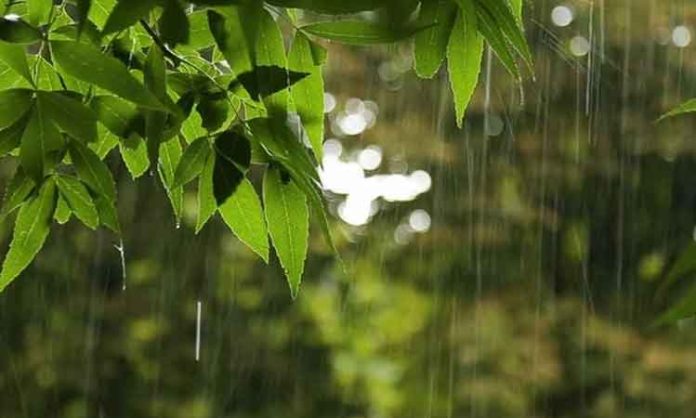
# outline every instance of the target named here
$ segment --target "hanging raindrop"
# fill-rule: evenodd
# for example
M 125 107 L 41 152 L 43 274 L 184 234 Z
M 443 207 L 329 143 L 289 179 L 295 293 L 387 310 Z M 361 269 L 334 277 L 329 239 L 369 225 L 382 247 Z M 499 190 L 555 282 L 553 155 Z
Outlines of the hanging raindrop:
M 118 251 L 120 258 L 122 274 L 122 290 L 125 291 L 127 287 L 127 273 L 125 257 L 125 252 L 124 248 L 123 239 L 121 238 L 118 245 L 114 245 L 114 248 Z

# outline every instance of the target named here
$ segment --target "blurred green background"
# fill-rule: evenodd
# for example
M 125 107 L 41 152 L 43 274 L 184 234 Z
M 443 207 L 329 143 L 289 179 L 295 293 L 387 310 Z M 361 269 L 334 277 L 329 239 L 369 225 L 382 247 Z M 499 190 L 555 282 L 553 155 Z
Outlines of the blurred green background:
M 536 75 L 520 89 L 490 56 L 463 130 L 456 129 L 445 70 L 432 81 L 419 81 L 412 72 L 410 46 L 364 49 L 331 45 L 327 76 L 327 143 L 322 175 L 335 219 L 333 227 L 345 265 L 338 266 L 315 229 L 300 297 L 293 302 L 276 259 L 267 267 L 233 237 L 219 220 L 194 235 L 195 194 L 188 195 L 185 222 L 177 228 L 155 176 L 133 183 L 116 155 L 108 159 L 118 176 L 127 275 L 125 292 L 117 243 L 107 232 L 93 233 L 74 223 L 55 229 L 33 266 L 0 296 L 0 417 L 348 417 L 693 417 L 696 410 L 696 321 L 690 318 L 662 328 L 651 325 L 695 280 L 687 274 L 670 287 L 664 282 L 675 261 L 696 239 L 696 116 L 654 123 L 660 113 L 696 94 L 696 57 L 690 24 L 696 23 L 696 2 L 689 0 L 536 0 L 527 4 L 526 28 L 535 55 Z M 200 359 L 196 361 L 197 301 L 202 305 Z M 11 231 L 0 226 L 1 252 L 5 253 Z M 14 167 L 0 167 L 0 184 L 8 181 Z

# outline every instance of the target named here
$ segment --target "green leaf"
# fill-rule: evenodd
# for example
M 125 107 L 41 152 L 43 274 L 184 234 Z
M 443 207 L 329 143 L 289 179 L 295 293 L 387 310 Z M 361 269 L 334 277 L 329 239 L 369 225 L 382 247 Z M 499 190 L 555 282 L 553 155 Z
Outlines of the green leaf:
M 22 166 L 28 175 L 32 177 L 37 183 L 41 183 L 46 169 L 49 164 L 49 152 L 58 150 L 62 147 L 64 142 L 62 136 L 55 125 L 52 122 L 47 115 L 43 105 L 40 101 L 36 101 L 32 109 L 24 132 L 21 141 L 19 159 Z
M 34 83 L 27 61 L 24 47 L 20 45 L 11 44 L 0 40 L 0 61 L 5 63 L 9 68 L 29 82 L 32 86 Z
M 495 26 L 496 30 L 500 32 L 510 45 L 523 59 L 531 72 L 533 69 L 533 60 L 521 26 L 521 22 L 516 18 L 508 0 L 475 0 L 477 15 L 480 16 L 488 15 L 492 20 Z
M 523 4 L 523 0 L 509 0 L 510 6 L 517 21 L 521 23 L 522 21 Z
M 215 42 L 231 68 L 233 74 L 239 74 L 246 71 L 250 71 L 253 67 L 251 50 L 253 45 L 250 46 L 248 37 L 244 29 L 246 23 L 243 18 L 243 11 L 236 7 L 227 7 L 220 10 L 223 14 L 210 10 L 207 13 L 209 28 Z
M 100 219 L 100 223 L 108 227 L 117 233 L 121 232 L 115 207 L 116 197 L 116 190 L 113 178 L 108 168 L 90 148 L 76 141 L 70 141 L 68 147 L 69 154 L 75 168 L 80 179 L 88 185 L 97 196 L 94 200 Z
M 38 71 L 38 77 L 36 77 L 36 85 L 38 89 L 47 90 L 63 90 L 64 88 L 61 83 L 60 77 L 52 65 L 42 57 L 36 56 L 30 56 L 29 64 Z
M 183 122 L 181 128 L 181 132 L 187 141 L 189 144 L 196 139 L 207 135 L 207 131 L 202 127 L 203 122 L 198 112 L 192 112 L 190 116 Z
M 28 117 L 23 117 L 11 126 L 0 130 L 0 156 L 3 156 L 11 152 L 20 146 L 22 137 L 28 121 Z
M 426 27 L 407 26 L 398 28 L 391 28 L 379 22 L 356 20 L 340 20 L 338 21 L 328 21 L 309 24 L 301 27 L 301 30 L 315 36 L 347 44 L 358 45 L 368 45 L 384 43 L 392 43 L 404 40 L 409 38 Z
M 508 72 L 516 79 L 520 79 L 520 74 L 519 69 L 515 60 L 514 51 L 509 44 L 508 40 L 501 31 L 495 17 L 491 15 L 487 8 L 481 7 L 479 2 L 476 2 L 475 13 L 471 13 L 472 0 L 457 0 L 461 7 L 462 13 L 468 17 L 475 14 L 477 28 L 479 32 L 486 40 Z
M 684 114 L 696 112 L 696 99 L 690 99 L 664 114 L 657 120 L 661 121 L 664 119 Z
M 189 19 L 187 17 L 186 13 L 180 3 L 176 0 L 169 0 L 166 4 L 158 23 L 160 36 L 162 40 L 172 47 L 178 44 L 185 44 L 189 43 L 190 35 Z
M 95 142 L 87 144 L 98 156 L 100 159 L 104 159 L 108 153 L 116 147 L 119 143 L 119 138 L 115 135 L 109 131 L 101 124 L 97 126 L 98 136 L 98 140 Z
M 243 136 L 233 131 L 225 131 L 216 138 L 214 146 L 215 152 L 215 159 L 213 177 L 213 192 L 218 206 L 224 203 L 235 191 L 244 178 L 244 176 L 249 167 L 251 159 L 251 151 L 249 141 Z
M 681 253 L 669 270 L 657 293 L 659 295 L 668 289 L 673 284 L 686 275 L 696 272 L 696 243 L 690 242 L 686 248 Z
M 14 89 L 8 90 L 0 91 L 0 129 L 6 128 L 12 125 L 26 114 L 33 102 L 33 94 L 31 90 L 23 89 Z
M 236 236 L 245 244 L 266 262 L 268 262 L 269 245 L 268 240 L 268 235 L 263 211 L 260 200 L 252 184 L 245 178 L 239 185 L 234 193 L 219 207 L 219 211 L 224 221 Z
M 103 34 L 115 33 L 133 26 L 140 19 L 146 17 L 149 12 L 156 6 L 156 0 L 119 0 L 111 12 L 102 30 Z
M 190 25 L 189 34 L 189 42 L 187 43 L 187 47 L 196 50 L 207 48 L 215 44 L 215 40 L 212 35 L 209 27 L 207 10 L 198 10 L 188 15 L 189 27 Z
M 320 13 L 329 14 L 348 14 L 375 10 L 383 7 L 390 2 L 387 0 L 324 0 L 320 1 L 314 0 L 267 0 L 268 3 L 277 6 L 287 8 L 295 8 L 309 10 Z
M 173 138 L 160 144 L 159 155 L 159 162 L 158 169 L 161 180 L 164 186 L 173 209 L 177 225 L 179 225 L 183 211 L 183 187 L 174 184 L 175 173 L 175 169 L 180 163 L 182 156 L 182 150 L 178 137 Z
M 147 145 L 143 139 L 137 135 L 132 135 L 127 138 L 122 138 L 119 142 L 119 150 L 122 158 L 127 168 L 133 179 L 136 179 L 143 175 L 147 171 L 150 166 L 150 162 L 148 155 Z
M 30 194 L 35 190 L 35 182 L 23 172 L 20 167 L 10 182 L 5 191 L 3 201 L 2 209 L 0 212 L 0 223 L 2 223 L 8 215 L 9 215 L 21 206 Z
M 116 4 L 116 0 L 91 0 L 91 6 L 89 9 L 88 15 L 89 21 L 93 22 L 98 28 L 103 28 L 103 27 L 110 15 Z
M 43 184 L 37 196 L 30 199 L 20 208 L 15 224 L 12 241 L 8 252 L 5 257 L 0 275 L 0 292 L 6 288 L 33 260 L 44 244 L 50 230 L 50 224 L 56 203 L 55 184 L 50 180 Z
M 92 4 L 92 0 L 76 0 L 76 13 L 77 33 L 78 37 L 79 37 L 88 21 L 88 17 Z
M 281 91 L 301 81 L 310 75 L 310 71 L 290 71 L 282 67 L 274 65 L 263 65 L 255 67 L 252 71 L 242 73 L 228 85 L 233 92 L 240 83 L 253 99 L 257 100 Z M 308 69 L 313 71 L 313 68 Z
M 29 22 L 35 25 L 47 23 L 53 6 L 53 0 L 26 0 L 27 15 Z
M 144 84 L 154 95 L 164 102 L 168 102 L 166 82 L 166 65 L 162 50 L 157 46 L 153 44 L 148 53 L 144 70 Z M 146 111 L 145 116 L 145 124 L 147 143 L 147 155 L 151 156 L 154 161 L 159 150 L 159 144 L 164 141 L 167 118 L 167 114 L 159 111 Z
M 267 10 L 261 10 L 258 18 L 257 37 L 255 43 L 255 71 L 259 67 L 279 67 L 284 69 L 288 66 L 283 36 L 277 24 Z M 264 103 L 269 113 L 279 110 L 284 118 L 287 111 L 289 98 L 288 91 L 281 90 L 264 98 Z M 259 81 L 258 86 L 263 85 Z
M 127 138 L 134 134 L 145 136 L 145 121 L 142 112 L 138 111 L 138 108 L 130 103 L 113 96 L 97 96 L 91 100 L 90 106 L 96 115 L 101 124 L 105 127 L 112 133 L 121 138 Z
M 681 319 L 696 315 L 696 283 L 687 290 L 685 295 L 678 300 L 674 305 L 658 318 L 655 325 L 661 325 L 673 323 Z
M 213 189 L 213 177 L 216 158 L 215 154 L 211 153 L 208 158 L 199 179 L 197 199 L 198 203 L 198 211 L 196 229 L 196 233 L 200 232 L 200 231 L 210 218 L 214 215 L 218 208 Z
M 273 160 L 277 162 L 290 174 L 297 185 L 308 198 L 310 206 L 317 217 L 323 234 L 326 241 L 334 253 L 337 253 L 329 228 L 321 190 L 319 177 L 314 163 L 302 144 L 296 139 L 283 120 L 277 119 L 260 118 L 247 121 L 253 135 L 254 142 Z
M 89 228 L 94 229 L 99 225 L 99 216 L 92 198 L 87 189 L 78 179 L 72 176 L 64 175 L 58 175 L 54 177 L 59 192 L 68 204 L 72 213 Z
M 414 48 L 414 68 L 417 75 L 422 78 L 432 78 L 438 71 L 445 57 L 448 43 L 457 13 L 457 7 L 453 2 L 446 0 L 431 0 L 422 2 L 421 17 L 424 21 L 435 21 L 436 25 L 420 32 L 415 37 Z
M 41 32 L 37 28 L 18 18 L 16 19 L 9 19 L 5 17 L 0 17 L 0 41 L 17 44 L 30 44 L 41 40 L 42 36 Z
M 206 162 L 211 152 L 211 148 L 207 138 L 203 137 L 196 140 L 189 145 L 184 152 L 177 166 L 173 179 L 173 187 L 179 187 L 184 185 L 196 178 L 203 170 Z
M 50 41 L 54 59 L 64 72 L 76 78 L 109 91 L 124 99 L 149 109 L 167 111 L 165 107 L 136 79 L 131 75 L 123 64 L 115 58 L 104 54 L 97 48 L 88 44 L 69 41 Z
M 226 98 L 216 99 L 205 97 L 204 96 L 196 107 L 197 113 L 201 116 L 202 126 L 207 132 L 213 132 L 221 128 L 227 119 L 230 107 Z
M 276 253 L 285 272 L 290 287 L 292 298 L 296 297 L 299 289 L 308 247 L 309 214 L 305 195 L 290 178 L 282 178 L 280 170 L 276 168 L 269 168 L 266 172 L 263 183 L 263 197 L 268 228 Z
M 68 223 L 72 215 L 72 212 L 69 205 L 63 196 L 59 195 L 57 199 L 57 202 L 53 217 L 56 222 L 61 225 Z
M 466 110 L 478 82 L 483 52 L 483 40 L 477 31 L 475 16 L 465 11 L 458 13 L 450 38 L 447 49 L 449 79 L 454 98 L 457 124 L 461 129 Z
M 92 142 L 97 139 L 96 116 L 92 110 L 81 102 L 54 90 L 50 92 L 40 91 L 37 94 L 38 99 L 42 104 L 48 117 L 63 131 L 74 138 L 87 142 Z
M 296 109 L 313 150 L 315 156 L 320 162 L 322 157 L 324 134 L 324 85 L 321 67 L 315 64 L 310 40 L 301 33 L 297 31 L 289 55 L 289 68 L 298 72 L 305 72 L 310 75 L 306 78 L 299 81 L 291 88 L 291 95 Z

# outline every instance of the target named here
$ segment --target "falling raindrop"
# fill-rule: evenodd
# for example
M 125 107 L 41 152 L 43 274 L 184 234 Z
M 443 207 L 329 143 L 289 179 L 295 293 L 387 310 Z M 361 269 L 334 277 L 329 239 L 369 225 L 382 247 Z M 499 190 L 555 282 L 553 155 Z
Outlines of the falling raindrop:
M 196 307 L 196 328 L 195 351 L 195 359 L 197 363 L 200 359 L 200 355 L 201 335 L 201 326 L 202 306 L 202 302 L 198 299 Z

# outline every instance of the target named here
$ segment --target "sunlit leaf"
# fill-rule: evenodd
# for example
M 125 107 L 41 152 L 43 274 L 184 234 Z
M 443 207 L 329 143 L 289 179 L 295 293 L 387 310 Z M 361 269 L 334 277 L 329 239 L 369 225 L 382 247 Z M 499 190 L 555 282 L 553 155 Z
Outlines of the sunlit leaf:
M 480 6 L 480 3 L 475 3 L 476 7 L 472 6 L 473 0 L 457 0 L 461 7 L 462 13 L 468 17 L 472 15 L 471 6 L 475 8 L 476 23 L 478 30 L 484 37 L 499 59 L 508 72 L 516 79 L 520 79 L 520 74 L 519 69 L 515 60 L 515 52 L 508 40 L 498 26 L 495 17 L 491 15 L 488 9 Z
M 42 102 L 37 100 L 31 110 L 31 114 L 21 140 L 20 151 L 20 162 L 26 173 L 34 179 L 37 183 L 41 183 L 48 165 L 49 157 L 49 152 L 58 150 L 62 147 L 64 142 L 60 133 L 48 116 Z
M 107 90 L 124 99 L 150 109 L 166 111 L 168 110 L 137 80 L 131 75 L 123 64 L 113 57 L 104 54 L 98 49 L 88 44 L 69 41 L 52 41 L 51 46 L 53 57 L 62 70 L 74 77 Z
M 473 93 L 478 83 L 483 51 L 483 40 L 477 31 L 475 16 L 471 13 L 459 12 L 451 34 L 447 49 L 448 70 L 450 83 L 453 92 L 457 126 L 462 127 L 465 113 Z
M 132 135 L 128 137 L 122 138 L 119 142 L 119 150 L 122 158 L 127 168 L 133 179 L 137 179 L 138 178 L 147 172 L 150 166 L 150 160 L 148 157 L 148 152 L 146 143 L 139 135 Z
M 198 210 L 196 226 L 196 233 L 198 233 L 213 215 L 214 215 L 218 208 L 213 189 L 213 179 L 216 157 L 215 153 L 211 153 L 208 157 L 201 174 L 199 178 L 197 199 L 198 205 Z
M 173 179 L 173 187 L 183 186 L 197 177 L 203 170 L 206 162 L 211 152 L 210 144 L 207 138 L 203 137 L 194 141 L 186 148 L 176 169 Z
M 116 190 L 114 181 L 110 171 L 103 161 L 90 149 L 86 146 L 76 141 L 70 141 L 68 146 L 69 154 L 80 179 L 88 185 L 96 195 L 95 202 L 100 219 L 100 223 L 111 229 L 115 232 L 120 233 L 120 228 L 115 208 L 116 196 Z
M 10 248 L 5 257 L 0 274 L 0 291 L 4 290 L 31 262 L 43 246 L 50 230 L 50 224 L 56 203 L 55 183 L 49 179 L 42 185 L 38 195 L 29 199 L 20 209 L 16 220 Z
M 309 10 L 316 12 L 328 14 L 347 14 L 374 10 L 383 7 L 390 2 L 387 0 L 325 0 L 321 1 L 313 0 L 267 0 L 268 3 L 277 6 L 289 8 L 295 8 Z
M 180 222 L 183 211 L 183 186 L 174 184 L 175 170 L 180 163 L 182 156 L 182 148 L 177 136 L 160 144 L 158 159 L 159 162 L 158 167 L 160 178 L 164 186 L 173 209 L 177 226 Z
M 414 68 L 417 74 L 423 78 L 431 78 L 436 74 L 442 63 L 445 57 L 448 43 L 454 22 L 457 15 L 457 7 L 453 2 L 446 0 L 430 0 L 422 3 L 421 12 L 421 18 L 426 21 L 434 21 L 435 25 L 416 34 L 414 44 Z
M 53 219 L 59 224 L 63 225 L 69 222 L 69 221 L 72 216 L 72 211 L 69 205 L 65 199 L 62 195 L 58 195 L 56 207 L 54 211 Z
M 53 6 L 53 0 L 26 0 L 27 13 L 28 21 L 34 25 L 43 24 L 47 23 Z
M 517 52 L 531 70 L 533 66 L 531 52 L 526 41 L 520 22 L 515 16 L 508 0 L 475 0 L 476 6 L 477 16 L 488 16 L 493 20 L 496 30 L 500 32 Z
M 268 235 L 264 215 L 260 200 L 252 184 L 244 178 L 235 191 L 218 209 L 225 223 L 239 239 L 257 254 L 267 263 L 269 250 Z
M 54 178 L 60 194 L 68 204 L 70 209 L 80 221 L 90 228 L 95 229 L 99 223 L 99 217 L 94 202 L 87 189 L 78 179 L 72 176 L 64 175 L 57 175 Z
M 296 297 L 300 286 L 308 245 L 309 214 L 305 195 L 290 178 L 283 178 L 279 169 L 271 167 L 266 172 L 263 183 L 263 198 L 268 228 L 276 253 L 285 272 L 290 287 L 292 298 Z
M 244 30 L 242 17 L 239 8 L 233 7 L 228 7 L 221 10 L 224 14 L 211 10 L 207 12 L 208 21 L 210 32 L 213 36 L 214 40 L 234 74 L 239 74 L 246 71 L 250 71 L 253 68 L 251 50 L 247 35 Z
M 198 50 L 215 45 L 215 40 L 212 36 L 208 21 L 208 12 L 204 10 L 198 10 L 188 15 L 188 20 L 190 28 L 189 31 L 189 40 L 187 44 L 187 47 Z
M 299 115 L 304 129 L 317 159 L 321 161 L 324 136 L 324 85 L 321 66 L 315 65 L 312 53 L 311 41 L 301 33 L 297 32 L 293 41 L 289 56 L 289 67 L 294 71 L 307 73 L 308 77 L 297 82 L 291 89 L 291 93 L 295 109 Z
M 357 45 L 367 45 L 398 42 L 409 38 L 418 32 L 427 29 L 427 27 L 407 26 L 396 28 L 391 28 L 379 22 L 356 20 L 339 20 L 313 23 L 308 25 L 302 26 L 301 30 L 315 36 L 343 43 Z
M 34 82 L 27 62 L 25 50 L 23 46 L 0 41 L 0 62 L 3 62 L 17 74 L 33 85 Z M 2 75 L 3 79 L 7 77 L 7 75 Z

